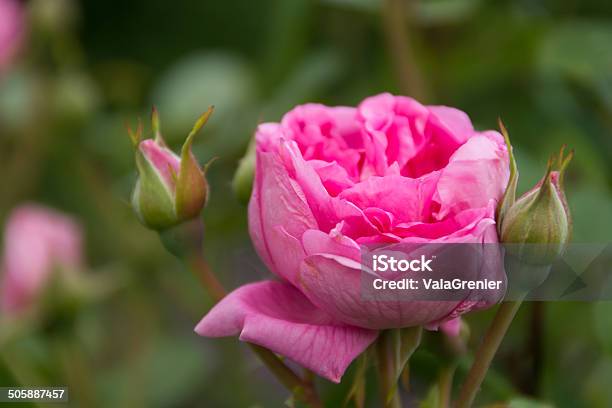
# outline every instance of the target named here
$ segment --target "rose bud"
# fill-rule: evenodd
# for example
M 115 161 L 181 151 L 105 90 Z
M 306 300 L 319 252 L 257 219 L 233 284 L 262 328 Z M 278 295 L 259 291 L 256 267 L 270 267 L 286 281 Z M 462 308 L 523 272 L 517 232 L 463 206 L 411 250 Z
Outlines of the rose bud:
M 129 134 L 136 149 L 136 163 L 139 175 L 132 197 L 132 205 L 140 221 L 147 227 L 159 231 L 164 230 L 195 218 L 199 215 L 206 203 L 208 194 L 208 184 L 205 177 L 206 166 L 201 168 L 192 152 L 192 145 L 194 137 L 207 121 L 213 110 L 212 106 L 208 111 L 201 115 L 183 144 L 180 157 L 168 148 L 163 139 L 159 129 L 159 118 L 157 112 L 154 108 L 152 115 L 152 127 L 156 138 L 141 140 L 142 130 L 142 125 L 134 132 L 128 129 Z
M 82 269 L 82 232 L 80 227 L 72 218 L 50 209 L 38 205 L 28 204 L 15 209 L 8 218 L 4 234 L 4 245 L 0 275 L 0 309 L 3 315 L 15 317 L 37 305 L 41 305 L 43 296 L 60 270 L 66 275 L 71 271 Z
M 565 170 L 574 155 L 572 150 L 566 157 L 562 148 L 558 158 L 549 160 L 546 173 L 542 180 L 531 190 L 515 201 L 508 209 L 504 215 L 501 228 L 501 240 L 506 246 L 509 253 L 516 256 L 523 263 L 533 265 L 550 265 L 562 254 L 571 237 L 572 224 L 570 213 L 563 188 L 563 178 Z M 554 166 L 558 167 L 557 171 L 553 171 Z

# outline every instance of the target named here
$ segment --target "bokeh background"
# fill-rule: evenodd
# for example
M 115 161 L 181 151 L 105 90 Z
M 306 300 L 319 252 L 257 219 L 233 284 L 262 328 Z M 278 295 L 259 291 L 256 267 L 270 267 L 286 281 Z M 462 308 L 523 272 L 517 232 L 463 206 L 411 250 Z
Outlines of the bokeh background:
M 211 198 L 205 213 L 207 255 L 221 281 L 229 288 L 269 276 L 252 251 L 246 227 L 246 207 L 234 196 L 230 180 L 258 122 L 275 121 L 296 104 L 314 101 L 332 105 L 355 105 L 366 96 L 385 91 L 408 94 L 428 103 L 455 106 L 469 113 L 477 128 L 496 128 L 497 117 L 502 117 L 510 132 L 518 157 L 522 192 L 542 176 L 548 156 L 564 143 L 577 150 L 566 181 L 574 220 L 574 242 L 609 242 L 612 229 L 612 3 L 604 0 L 411 0 L 228 0 L 224 1 L 106 0 L 34 0 L 21 2 L 27 13 L 27 38 L 16 57 L 0 74 L 0 224 L 4 224 L 12 208 L 25 202 L 38 202 L 75 216 L 86 231 L 87 273 L 114 280 L 116 288 L 104 298 L 79 310 L 68 329 L 54 320 L 15 341 L 0 345 L 0 385 L 70 385 L 72 407 L 281 407 L 288 395 L 236 339 L 203 339 L 192 328 L 213 304 L 181 263 L 165 252 L 157 237 L 138 223 L 128 204 L 135 177 L 133 151 L 124 126 L 143 118 L 149 136 L 148 115 L 153 104 L 160 110 L 163 134 L 172 146 L 178 147 L 200 113 L 213 103 L 217 107 L 212 119 L 196 140 L 195 153 L 202 163 L 214 157 L 220 158 L 210 169 Z M 558 407 L 612 407 L 612 303 L 526 303 L 512 327 L 479 396 L 481 404 L 507 401 L 523 394 Z M 437 345 L 439 334 L 431 332 L 411 363 L 407 401 L 423 399 L 444 358 Z M 352 368 L 338 387 L 321 380 L 319 384 L 330 406 L 341 406 L 350 385 Z M 469 315 L 472 351 L 492 315 L 487 311 Z M 369 373 L 369 405 L 376 406 L 374 375 Z M 467 355 L 457 371 L 460 379 L 470 365 Z

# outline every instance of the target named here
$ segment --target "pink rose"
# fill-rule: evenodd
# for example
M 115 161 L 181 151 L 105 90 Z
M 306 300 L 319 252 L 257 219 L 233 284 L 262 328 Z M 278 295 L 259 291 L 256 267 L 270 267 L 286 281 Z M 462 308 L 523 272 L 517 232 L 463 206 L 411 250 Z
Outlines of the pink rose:
M 360 289 L 361 257 L 360 245 L 383 243 L 496 243 L 495 209 L 509 178 L 509 160 L 503 137 L 496 131 L 476 132 L 468 116 L 455 108 L 439 106 L 425 106 L 411 98 L 382 94 L 365 99 L 358 107 L 330 107 L 314 104 L 299 106 L 284 116 L 281 123 L 260 124 L 256 134 L 257 153 L 254 186 L 249 206 L 250 233 L 256 250 L 270 270 L 282 279 L 283 283 L 262 282 L 239 288 L 215 306 L 195 329 L 200 335 L 213 337 L 240 334 L 241 339 L 267 347 L 296 361 L 333 381 L 339 381 L 349 363 L 375 339 L 380 329 L 425 325 L 434 328 L 486 303 L 469 301 L 429 301 L 383 302 L 362 300 Z
M 15 0 L 0 0 L 0 72 L 10 63 L 16 53 L 22 45 L 25 35 L 25 18 L 23 9 L 19 1 Z
M 3 238 L 4 246 L 3 256 L 0 271 L 0 309 L 6 314 L 15 315 L 27 309 L 35 303 L 39 295 L 56 267 L 78 268 L 81 264 L 82 248 L 82 236 L 80 228 L 72 219 L 53 210 L 38 205 L 28 204 L 15 209 L 8 218 Z

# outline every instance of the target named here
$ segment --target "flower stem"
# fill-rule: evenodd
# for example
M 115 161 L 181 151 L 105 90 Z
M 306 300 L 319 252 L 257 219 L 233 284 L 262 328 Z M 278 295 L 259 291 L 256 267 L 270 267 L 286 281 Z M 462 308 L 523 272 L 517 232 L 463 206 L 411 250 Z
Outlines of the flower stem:
M 415 63 L 415 57 L 410 39 L 409 25 L 410 5 L 408 0 L 385 0 L 383 10 L 383 27 L 386 36 L 388 51 L 394 66 L 399 84 L 400 91 L 406 95 L 412 96 L 422 101 L 426 99 L 426 91 L 420 70 Z
M 474 361 L 460 391 L 459 398 L 456 404 L 456 408 L 467 408 L 471 407 L 483 381 L 490 365 L 513 319 L 521 305 L 522 299 L 515 301 L 505 302 L 500 305 L 494 318 L 483 339 L 483 340 L 476 353 Z
M 214 300 L 216 303 L 226 296 L 227 292 L 226 291 L 213 273 L 210 267 L 201 254 L 195 254 L 189 258 L 189 264 L 190 268 L 203 287 Z
M 382 400 L 382 406 L 386 408 L 401 408 L 402 406 L 401 399 L 397 385 L 397 380 L 391 359 L 392 355 L 389 354 L 388 349 L 389 338 L 388 333 L 381 333 L 377 344 L 378 362 L 378 373 L 380 392 Z
M 310 407 L 315 408 L 319 408 L 323 406 L 312 383 L 299 377 L 295 372 L 285 365 L 279 357 L 271 351 L 261 346 L 251 343 L 247 343 L 251 349 L 280 382 L 299 399 Z M 194 273 L 204 288 L 216 302 L 220 301 L 227 293 L 212 271 L 208 264 L 201 253 L 198 252 L 191 255 L 188 261 L 191 269 Z
M 439 408 L 448 408 L 450 407 L 452 391 L 453 379 L 456 368 L 456 363 L 452 363 L 447 366 L 443 367 L 440 372 L 438 381 L 439 391 Z

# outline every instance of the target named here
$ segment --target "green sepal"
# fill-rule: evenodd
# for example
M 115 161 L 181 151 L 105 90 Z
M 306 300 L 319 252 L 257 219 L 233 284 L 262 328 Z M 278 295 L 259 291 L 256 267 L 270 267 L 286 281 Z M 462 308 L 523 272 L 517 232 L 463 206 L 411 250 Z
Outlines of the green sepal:
M 205 205 L 207 200 L 208 192 L 208 185 L 205 178 L 205 172 L 208 165 L 202 170 L 192 152 L 192 145 L 195 136 L 198 132 L 206 123 L 213 111 L 213 107 L 210 107 L 197 121 L 182 147 L 181 154 L 181 163 L 176 186 L 176 212 L 179 218 L 186 220 L 198 216 Z
M 151 163 L 147 160 L 139 149 L 136 150 L 136 163 L 139 175 L 132 197 L 132 205 L 138 217 L 143 224 L 152 229 L 160 230 L 176 224 L 177 220 L 174 200 L 171 192 Z
M 499 204 L 497 210 L 497 226 L 498 234 L 501 234 L 502 224 L 504 218 L 507 212 L 516 200 L 516 194 L 518 183 L 519 174 L 513 151 L 513 149 L 508 132 L 500 118 L 499 121 L 499 126 L 505 141 L 509 157 L 510 174 L 508 183 L 504 192 L 502 199 Z

